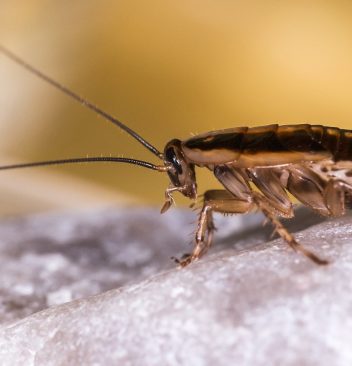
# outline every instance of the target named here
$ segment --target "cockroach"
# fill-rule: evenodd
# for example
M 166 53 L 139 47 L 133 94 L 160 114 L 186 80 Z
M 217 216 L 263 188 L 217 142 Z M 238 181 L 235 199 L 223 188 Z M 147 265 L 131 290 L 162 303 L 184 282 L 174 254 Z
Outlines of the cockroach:
M 197 188 L 195 167 L 204 167 L 212 171 L 215 177 L 223 186 L 224 190 L 209 190 L 205 192 L 195 235 L 193 252 L 176 260 L 181 266 L 185 266 L 203 256 L 211 245 L 215 227 L 213 221 L 213 212 L 228 214 L 244 214 L 257 210 L 261 211 L 272 224 L 276 233 L 293 249 L 302 253 L 320 266 L 329 262 L 320 258 L 295 240 L 294 236 L 279 222 L 279 217 L 290 218 L 294 217 L 293 204 L 288 196 L 288 192 L 304 205 L 323 216 L 330 217 L 343 216 L 352 203 L 352 130 L 310 124 L 280 125 L 275 124 L 253 128 L 243 127 L 219 130 L 197 135 L 185 140 L 173 139 L 166 144 L 163 153 L 130 128 L 109 114 L 27 63 L 7 49 L 0 45 L 0 52 L 15 62 L 70 97 L 103 117 L 126 132 L 162 161 L 161 165 L 131 158 L 113 157 L 89 157 L 52 160 L 0 166 L 1 170 L 86 162 L 107 162 L 132 164 L 168 174 L 171 183 L 165 192 L 165 201 L 160 213 L 167 211 L 174 202 L 173 193 L 178 192 L 192 200 L 197 201 Z

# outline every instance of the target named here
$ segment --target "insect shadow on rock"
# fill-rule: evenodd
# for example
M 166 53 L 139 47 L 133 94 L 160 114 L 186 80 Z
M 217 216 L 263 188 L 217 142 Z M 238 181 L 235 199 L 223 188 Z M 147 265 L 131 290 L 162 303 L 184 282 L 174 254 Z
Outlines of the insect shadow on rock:
M 195 201 L 197 197 L 197 186 L 195 172 L 195 167 L 204 167 L 210 170 L 225 189 L 221 190 L 209 190 L 205 192 L 195 235 L 193 252 L 176 260 L 181 266 L 185 266 L 201 257 L 210 248 L 215 228 L 212 215 L 216 211 L 225 214 L 244 214 L 257 210 L 261 211 L 272 224 L 275 230 L 288 244 L 292 249 L 299 251 L 318 264 L 328 264 L 326 260 L 320 258 L 296 241 L 294 237 L 279 221 L 279 217 L 290 218 L 294 216 L 293 205 L 287 192 L 291 193 L 296 199 L 322 216 L 333 217 L 345 215 L 346 206 L 351 206 L 352 198 L 352 130 L 347 130 L 319 125 L 301 124 L 280 126 L 276 124 L 254 128 L 242 127 L 209 132 L 182 141 L 175 138 L 167 143 L 162 153 L 133 130 L 109 114 L 27 63 L 7 49 L 0 46 L 1 53 L 40 78 L 125 131 L 163 162 L 159 165 L 137 159 L 117 157 L 83 157 L 0 166 L 0 170 L 88 162 L 108 162 L 133 164 L 168 174 L 171 183 L 165 192 L 165 202 L 160 213 L 167 211 L 173 203 L 173 193 L 178 192 Z M 256 186 L 258 190 L 253 190 L 252 185 Z

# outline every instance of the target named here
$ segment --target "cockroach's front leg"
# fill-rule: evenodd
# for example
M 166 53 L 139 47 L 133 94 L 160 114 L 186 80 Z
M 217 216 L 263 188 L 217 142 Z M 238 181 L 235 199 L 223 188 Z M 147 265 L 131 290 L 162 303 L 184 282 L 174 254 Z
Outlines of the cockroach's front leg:
M 232 194 L 225 190 L 210 190 L 205 192 L 203 206 L 199 216 L 198 225 L 195 237 L 195 245 L 192 254 L 185 254 L 181 259 L 176 261 L 182 266 L 185 266 L 201 257 L 209 248 L 211 246 L 213 234 L 215 227 L 213 221 L 212 213 L 215 212 L 235 214 L 243 214 L 248 212 L 255 207 L 251 201 L 242 200 L 235 198 Z

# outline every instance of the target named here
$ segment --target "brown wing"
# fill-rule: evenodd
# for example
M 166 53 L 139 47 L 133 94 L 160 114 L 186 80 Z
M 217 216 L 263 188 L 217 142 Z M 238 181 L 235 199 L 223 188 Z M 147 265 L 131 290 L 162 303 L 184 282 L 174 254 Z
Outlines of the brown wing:
M 237 167 L 249 168 L 250 167 L 262 167 L 282 165 L 302 162 L 307 161 L 318 161 L 326 159 L 333 159 L 339 149 L 339 137 L 343 131 L 335 128 L 307 124 L 279 126 L 275 124 L 266 126 L 250 128 L 246 127 L 215 131 L 193 137 L 187 140 L 182 143 L 182 148 L 185 155 L 190 161 L 197 165 L 230 164 Z

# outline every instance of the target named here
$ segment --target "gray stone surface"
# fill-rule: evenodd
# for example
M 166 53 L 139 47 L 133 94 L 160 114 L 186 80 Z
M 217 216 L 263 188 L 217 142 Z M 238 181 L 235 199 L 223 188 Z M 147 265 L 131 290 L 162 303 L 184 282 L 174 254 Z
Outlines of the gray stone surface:
M 168 258 L 189 250 L 189 237 L 195 217 L 189 212 L 175 210 L 163 216 L 153 209 L 140 210 L 124 209 L 72 215 L 55 215 L 9 220 L 0 224 L 0 318 L 0 365 L 290 365 L 352 365 L 352 359 L 352 217 L 348 215 L 340 219 L 323 221 L 309 212 L 302 210 L 296 219 L 285 222 L 301 242 L 321 256 L 332 260 L 329 266 L 319 267 L 291 250 L 279 239 L 269 241 L 270 227 L 261 228 L 257 216 L 218 218 L 217 243 L 206 258 L 180 271 Z

